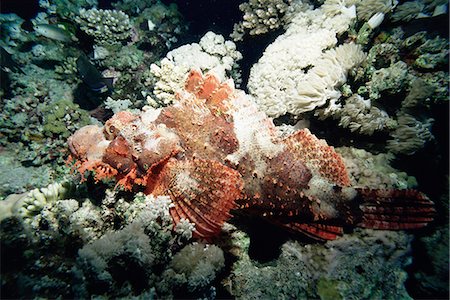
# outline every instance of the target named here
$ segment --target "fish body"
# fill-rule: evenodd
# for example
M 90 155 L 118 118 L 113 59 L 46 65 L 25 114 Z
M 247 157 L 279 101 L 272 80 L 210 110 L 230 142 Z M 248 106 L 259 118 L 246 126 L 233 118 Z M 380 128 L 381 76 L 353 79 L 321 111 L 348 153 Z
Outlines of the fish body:
M 195 237 L 209 238 L 219 233 L 224 222 L 230 218 L 234 210 L 243 210 L 262 217 L 277 225 L 322 240 L 330 240 L 342 235 L 344 226 L 356 226 L 380 229 L 409 229 L 423 227 L 433 219 L 434 210 L 433 203 L 421 192 L 410 190 L 382 190 L 353 188 L 342 158 L 323 140 L 318 139 L 306 128 L 283 139 L 271 119 L 257 109 L 251 98 L 242 91 L 236 91 L 230 81 L 221 83 L 214 74 L 203 74 L 196 70 L 191 70 L 184 89 L 177 94 L 178 102 L 171 106 L 160 109 L 149 108 L 138 114 L 123 111 L 116 114 L 102 127 L 91 125 L 80 129 L 68 141 L 75 165 L 82 174 L 87 170 L 93 170 L 97 180 L 107 177 L 114 177 L 120 186 L 131 190 L 138 185 L 144 186 L 146 194 L 170 196 L 174 204 L 170 212 L 175 224 L 184 218 L 195 224 Z
M 97 69 L 89 60 L 83 52 L 78 58 L 76 62 L 78 72 L 83 82 L 92 90 L 99 93 L 104 93 L 108 91 L 110 87 L 106 80 Z
M 34 28 L 35 32 L 40 35 L 44 36 L 51 39 L 63 42 L 67 42 L 78 41 L 78 39 L 74 36 L 64 29 L 61 28 L 56 25 L 46 24 L 38 24 L 34 26 Z

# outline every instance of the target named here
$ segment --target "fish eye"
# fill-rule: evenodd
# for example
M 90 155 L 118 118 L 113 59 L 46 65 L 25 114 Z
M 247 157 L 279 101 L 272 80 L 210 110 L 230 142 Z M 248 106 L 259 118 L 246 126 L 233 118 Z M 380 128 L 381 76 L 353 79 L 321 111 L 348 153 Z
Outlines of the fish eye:
M 115 126 L 110 126 L 108 129 L 111 134 L 113 134 L 116 130 Z

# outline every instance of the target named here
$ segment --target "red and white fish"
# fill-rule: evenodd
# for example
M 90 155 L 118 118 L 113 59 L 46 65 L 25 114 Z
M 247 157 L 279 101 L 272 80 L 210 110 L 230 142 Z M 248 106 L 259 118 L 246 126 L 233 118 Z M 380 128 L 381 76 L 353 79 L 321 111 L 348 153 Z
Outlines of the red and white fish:
M 82 174 L 88 170 L 94 171 L 97 180 L 107 177 L 115 177 L 118 184 L 129 190 L 139 185 L 144 186 L 146 194 L 170 196 L 174 204 L 170 212 L 175 225 L 183 218 L 195 224 L 195 237 L 209 238 L 219 233 L 224 222 L 231 218 L 234 210 L 245 210 L 250 213 L 259 215 L 276 224 L 321 240 L 330 240 L 342 235 L 344 226 L 357 226 L 369 228 L 394 230 L 421 228 L 431 221 L 435 212 L 434 205 L 425 195 L 415 190 L 381 190 L 350 187 L 350 180 L 342 158 L 323 140 L 318 139 L 306 128 L 282 139 L 271 119 L 257 109 L 250 96 L 234 88 L 232 81 L 221 83 L 215 75 L 210 73 L 204 76 L 200 71 L 192 70 L 186 80 L 185 89 L 177 94 L 178 101 L 171 106 L 159 109 L 148 108 L 137 114 L 125 111 L 117 113 L 102 127 L 91 125 L 81 128 L 68 141 L 72 159 L 76 160 L 75 165 Z

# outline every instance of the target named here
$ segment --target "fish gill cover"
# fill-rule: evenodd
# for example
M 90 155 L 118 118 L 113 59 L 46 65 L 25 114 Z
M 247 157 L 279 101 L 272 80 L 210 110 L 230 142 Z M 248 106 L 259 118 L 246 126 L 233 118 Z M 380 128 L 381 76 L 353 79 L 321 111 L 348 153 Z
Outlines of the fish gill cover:
M 27 6 L 2 1 L 0 19 L 1 72 L 0 143 L 1 297 L 6 298 L 121 298 L 302 298 L 339 299 L 448 298 L 448 1 L 337 0 L 315 1 L 285 0 L 215 1 L 150 1 L 38 0 Z

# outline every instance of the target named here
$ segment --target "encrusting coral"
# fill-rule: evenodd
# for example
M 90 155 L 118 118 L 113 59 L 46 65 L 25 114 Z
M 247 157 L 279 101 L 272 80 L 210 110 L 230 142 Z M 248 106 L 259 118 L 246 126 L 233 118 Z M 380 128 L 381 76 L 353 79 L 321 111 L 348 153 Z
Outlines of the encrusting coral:
M 219 233 L 224 222 L 230 218 L 232 209 L 237 208 L 265 217 L 271 222 L 319 239 L 334 239 L 343 233 L 343 225 L 383 229 L 397 229 L 420 228 L 433 219 L 434 210 L 433 204 L 425 195 L 413 190 L 381 190 L 362 188 L 351 188 L 347 171 L 341 157 L 323 140 L 319 140 L 306 129 L 300 130 L 282 140 L 271 120 L 259 111 L 248 95 L 234 89 L 231 81 L 223 83 L 211 72 L 204 76 L 197 70 L 192 70 L 186 81 L 185 88 L 177 93 L 178 102 L 171 106 L 161 109 L 148 108 L 137 114 L 124 111 L 117 113 L 102 127 L 92 125 L 81 128 L 68 141 L 75 167 L 82 175 L 88 170 L 94 171 L 96 180 L 115 178 L 118 185 L 126 189 L 133 189 L 140 185 L 144 187 L 145 193 L 157 196 L 169 194 L 175 206 L 170 210 L 175 226 L 184 218 L 195 224 L 194 237 L 209 238 Z
M 391 153 L 380 153 L 376 155 L 364 150 L 351 147 L 340 147 L 335 150 L 342 156 L 349 173 L 353 185 L 381 189 L 397 188 L 402 189 L 409 189 L 417 187 L 417 182 L 415 178 L 393 168 L 388 163 L 394 159 L 394 155 Z
M 281 253 L 277 259 L 265 264 L 259 263 L 251 259 L 248 254 L 249 237 L 238 231 L 232 232 L 233 251 L 238 257 L 227 280 L 230 292 L 238 298 L 253 299 L 271 299 L 275 298 L 288 299 L 351 299 L 357 297 L 384 299 L 395 298 L 410 299 L 405 287 L 407 273 L 403 270 L 410 262 L 410 250 L 411 236 L 401 232 L 394 232 L 362 230 L 357 231 L 337 240 L 327 242 L 323 245 L 313 244 L 307 245 L 294 241 L 288 241 L 281 246 Z

